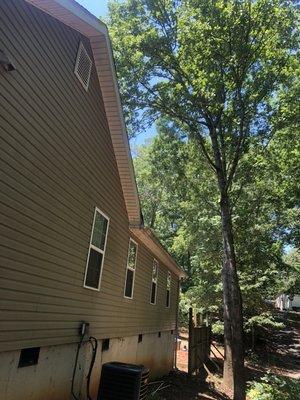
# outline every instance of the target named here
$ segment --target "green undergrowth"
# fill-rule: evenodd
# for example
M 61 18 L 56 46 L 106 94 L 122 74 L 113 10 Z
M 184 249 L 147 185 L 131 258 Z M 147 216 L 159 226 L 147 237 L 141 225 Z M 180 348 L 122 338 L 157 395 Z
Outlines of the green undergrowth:
M 259 381 L 255 381 L 249 382 L 248 390 L 247 395 L 249 400 L 300 400 L 300 381 L 295 379 L 284 377 L 279 377 L 271 374 L 267 374 Z
M 159 400 L 161 399 L 158 393 L 154 393 L 149 395 L 147 400 Z

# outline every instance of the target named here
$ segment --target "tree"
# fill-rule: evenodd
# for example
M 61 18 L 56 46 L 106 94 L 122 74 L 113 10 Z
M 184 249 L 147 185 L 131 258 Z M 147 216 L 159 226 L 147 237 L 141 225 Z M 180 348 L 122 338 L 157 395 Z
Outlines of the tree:
M 203 159 L 199 158 L 196 146 L 168 121 L 158 121 L 158 134 L 151 142 L 137 149 L 134 162 L 145 224 L 151 227 L 173 256 L 186 270 L 189 276 L 183 287 L 186 297 L 196 307 L 203 310 L 217 311 L 221 310 L 220 299 L 222 292 L 220 284 L 221 268 L 221 250 L 222 246 L 218 208 L 218 190 L 213 172 L 208 167 Z M 297 168 L 300 158 L 299 126 L 290 126 L 288 130 L 275 132 L 272 141 L 267 147 L 254 142 L 250 143 L 248 152 L 243 158 L 231 192 L 235 200 L 232 212 L 233 224 L 244 310 L 244 325 L 248 328 L 251 321 L 255 321 L 259 317 L 260 325 L 264 320 L 266 326 L 270 328 L 270 318 L 262 318 L 261 314 L 268 311 L 264 300 L 274 298 L 288 286 L 294 286 L 296 270 L 290 267 L 284 254 L 287 245 L 295 245 L 295 238 L 299 229 L 299 210 L 298 206 L 300 179 Z M 290 103 L 289 112 L 294 109 Z
M 276 91 L 287 82 L 292 71 L 290 66 L 298 47 L 298 32 L 295 28 L 296 16 L 293 3 L 287 0 L 163 0 L 128 0 L 123 3 L 111 2 L 109 19 L 126 118 L 132 132 L 160 116 L 164 116 L 174 121 L 187 132 L 188 136 L 197 146 L 200 155 L 204 158 L 216 177 L 219 196 L 219 205 L 223 246 L 222 274 L 223 292 L 225 348 L 224 383 L 234 389 L 234 399 L 239 400 L 245 398 L 242 303 L 237 271 L 237 265 L 232 222 L 233 199 L 231 193 L 240 160 L 247 151 L 251 139 L 255 138 L 262 143 L 268 143 L 272 134 L 270 119 L 279 108 Z
M 187 272 L 190 278 L 182 284 L 184 290 L 192 286 L 202 290 L 201 304 L 206 306 L 218 304 L 218 298 L 221 293 L 220 286 L 221 245 L 220 216 L 218 212 L 218 191 L 215 177 L 203 159 L 199 157 L 198 151 L 195 145 L 186 139 L 184 133 L 167 120 L 158 121 L 158 135 L 148 144 L 135 149 L 134 164 L 145 224 L 153 229 L 160 240 L 176 260 Z M 210 283 L 205 286 L 204 281 Z
M 281 284 L 281 288 L 284 292 L 292 294 L 300 294 L 300 253 L 299 249 L 294 249 L 285 255 L 284 261 L 287 265 L 287 269 L 286 274 L 282 277 Z

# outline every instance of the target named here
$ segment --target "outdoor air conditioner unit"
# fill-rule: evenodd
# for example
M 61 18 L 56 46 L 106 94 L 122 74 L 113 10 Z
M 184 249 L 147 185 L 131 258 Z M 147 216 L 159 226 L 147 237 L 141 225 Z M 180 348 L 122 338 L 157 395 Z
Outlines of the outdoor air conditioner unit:
M 148 390 L 149 369 L 148 369 L 142 365 L 136 365 L 117 362 L 111 362 L 103 365 L 102 370 L 98 395 L 98 400 L 145 400 L 148 394 Z

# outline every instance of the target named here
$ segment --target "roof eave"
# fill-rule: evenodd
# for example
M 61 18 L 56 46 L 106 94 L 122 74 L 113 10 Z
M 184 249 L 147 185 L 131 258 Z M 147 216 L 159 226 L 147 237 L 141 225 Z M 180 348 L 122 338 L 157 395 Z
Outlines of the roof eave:
M 151 229 L 147 228 L 139 227 L 141 228 L 135 227 L 130 227 L 130 231 L 156 256 L 166 267 L 181 279 L 186 279 L 187 275 L 185 271 L 176 263 L 172 257 L 163 246 L 159 241 L 154 234 Z

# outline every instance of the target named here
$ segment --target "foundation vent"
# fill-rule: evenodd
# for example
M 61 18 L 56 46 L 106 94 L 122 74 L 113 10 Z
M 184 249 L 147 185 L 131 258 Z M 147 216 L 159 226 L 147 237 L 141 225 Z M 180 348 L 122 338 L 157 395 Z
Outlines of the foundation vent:
M 80 42 L 77 55 L 74 72 L 77 77 L 85 89 L 87 91 L 88 91 L 91 73 L 92 67 L 92 61 L 85 48 L 82 42 Z

